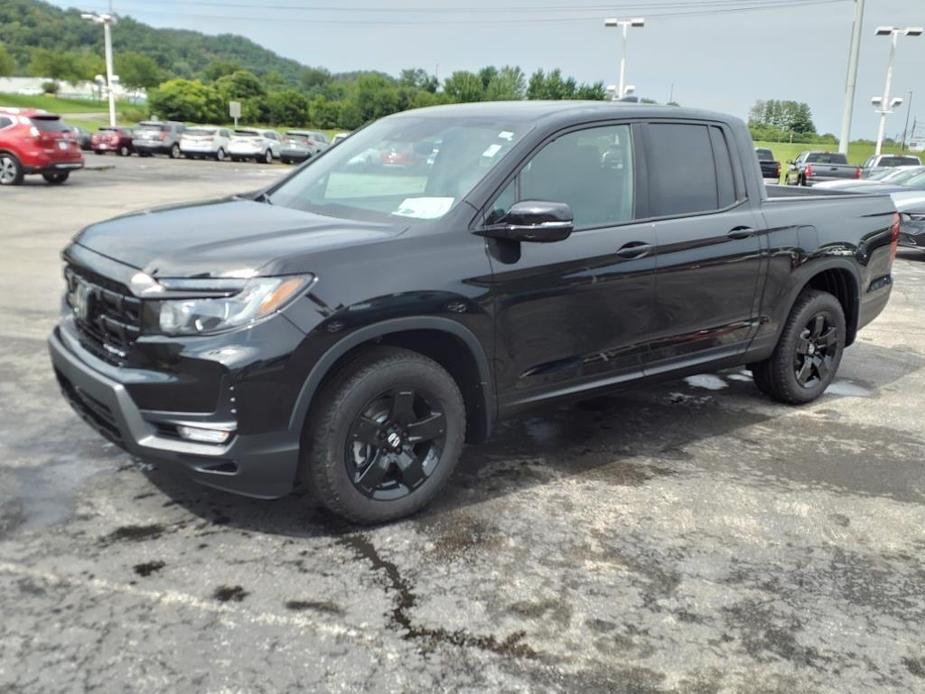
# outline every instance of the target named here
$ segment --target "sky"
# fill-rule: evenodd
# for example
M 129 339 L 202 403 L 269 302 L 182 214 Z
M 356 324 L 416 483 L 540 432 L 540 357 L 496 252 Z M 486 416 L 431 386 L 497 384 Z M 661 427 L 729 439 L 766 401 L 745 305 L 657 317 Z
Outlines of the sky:
M 337 72 L 372 68 L 396 75 L 402 68 L 421 67 L 444 78 L 455 70 L 474 70 L 486 65 L 520 65 L 528 75 L 537 68 L 559 68 L 581 81 L 614 84 L 618 81 L 621 44 L 620 30 L 603 26 L 605 17 L 645 17 L 646 27 L 630 30 L 628 40 L 627 83 L 636 86 L 637 94 L 665 102 L 672 95 L 680 104 L 730 113 L 744 118 L 756 99 L 789 99 L 809 103 L 819 132 L 840 132 L 854 0 L 539 0 L 112 0 L 114 10 L 154 26 L 192 29 L 212 34 L 239 33 L 283 56 Z M 875 36 L 876 26 L 925 26 L 925 0 L 866 0 L 852 137 L 875 139 L 878 120 L 869 99 L 883 93 L 890 39 Z M 907 110 L 925 136 L 925 38 L 900 37 L 894 68 L 892 95 L 905 97 L 913 90 L 912 110 L 903 105 L 887 121 L 887 136 L 895 136 L 903 131 Z M 105 10 L 110 0 L 54 0 L 55 5 Z M 742 9 L 777 4 L 770 9 Z

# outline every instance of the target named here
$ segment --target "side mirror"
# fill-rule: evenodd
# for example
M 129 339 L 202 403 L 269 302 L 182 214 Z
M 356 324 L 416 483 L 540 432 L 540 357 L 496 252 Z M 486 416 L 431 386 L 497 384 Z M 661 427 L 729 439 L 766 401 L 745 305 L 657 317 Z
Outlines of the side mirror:
M 522 242 L 537 242 L 541 243 L 561 241 L 569 237 L 574 228 L 573 214 L 567 203 L 543 201 L 521 201 L 514 204 L 506 214 L 497 222 L 476 231 L 480 235 L 492 238 Z

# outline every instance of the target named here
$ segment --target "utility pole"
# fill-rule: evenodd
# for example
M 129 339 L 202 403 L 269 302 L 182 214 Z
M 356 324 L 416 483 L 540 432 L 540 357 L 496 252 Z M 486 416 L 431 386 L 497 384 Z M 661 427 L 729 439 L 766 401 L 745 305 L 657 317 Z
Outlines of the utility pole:
M 891 40 L 884 91 L 882 97 L 874 97 L 871 102 L 878 107 L 877 111 L 880 115 L 880 120 L 875 151 L 876 156 L 881 154 L 886 124 L 886 116 L 892 113 L 894 108 L 902 103 L 902 98 L 891 98 L 890 93 L 892 85 L 893 67 L 899 35 L 910 36 L 921 36 L 924 30 L 920 27 L 908 27 L 904 28 L 890 27 L 877 27 L 876 36 L 890 36 Z
M 839 144 L 839 152 L 847 155 L 850 138 L 850 134 L 857 76 L 865 0 L 855 0 L 855 11 L 852 30 L 844 100 L 841 133 Z
M 116 117 L 114 87 L 115 77 L 113 73 L 113 63 L 111 33 L 111 26 L 118 21 L 114 14 L 104 14 L 93 12 L 80 14 L 82 18 L 97 24 L 102 24 L 104 29 L 104 37 L 106 72 L 106 82 L 108 94 L 109 110 L 109 122 L 111 127 L 116 127 Z
M 615 100 L 622 99 L 625 95 L 625 76 L 627 57 L 627 33 L 629 27 L 641 28 L 645 26 L 645 18 L 621 19 L 611 18 L 604 21 L 605 27 L 620 27 L 622 30 L 622 54 L 620 66 L 620 73 L 618 89 Z
M 909 124 L 909 120 L 912 104 L 913 93 L 911 89 L 908 93 L 908 98 L 906 106 L 906 116 L 902 139 L 902 151 L 905 151 L 906 147 L 908 128 Z

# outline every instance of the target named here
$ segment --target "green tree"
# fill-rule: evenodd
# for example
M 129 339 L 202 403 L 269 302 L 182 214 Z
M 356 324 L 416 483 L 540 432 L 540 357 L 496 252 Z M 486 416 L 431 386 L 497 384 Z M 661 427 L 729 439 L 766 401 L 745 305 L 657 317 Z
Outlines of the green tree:
M 317 95 L 311 99 L 308 110 L 309 120 L 314 126 L 322 128 L 335 128 L 340 126 L 340 102 L 330 100 L 322 95 Z
M 42 48 L 37 48 L 32 51 L 29 67 L 29 71 L 32 76 L 50 78 L 55 81 L 63 81 L 75 82 L 92 78 L 92 74 L 95 64 L 91 64 L 91 59 L 85 54 L 66 51 L 58 51 Z
M 302 126 L 309 120 L 310 106 L 308 99 L 299 91 L 289 89 L 280 91 L 272 92 L 266 97 L 266 102 L 268 114 L 268 122 L 273 125 Z
M 485 94 L 485 99 L 490 101 L 513 100 L 519 100 L 524 98 L 526 88 L 525 75 L 519 66 L 503 66 L 488 83 Z
M 226 60 L 214 60 L 205 67 L 202 75 L 204 80 L 208 82 L 213 82 L 225 76 L 243 69 L 238 63 Z
M 361 124 L 400 111 L 399 91 L 392 82 L 379 74 L 367 73 L 357 77 L 355 83 L 355 104 L 360 112 Z
M 493 66 L 486 66 L 481 69 L 478 74 L 483 86 L 483 91 L 487 90 L 488 86 L 491 82 L 498 74 L 497 68 Z
M 176 120 L 188 122 L 210 122 L 223 121 L 226 117 L 225 104 L 216 89 L 197 80 L 175 79 L 163 83 L 148 93 L 148 103 L 152 114 L 164 120 Z
M 576 94 L 576 98 L 582 100 L 607 100 L 607 93 L 603 82 L 599 81 L 591 84 L 581 84 L 578 88 Z
M 302 69 L 299 75 L 299 85 L 303 90 L 314 93 L 318 92 L 331 82 L 332 78 L 331 74 L 326 68 L 311 67 L 307 67 Z
M 477 75 L 468 71 L 457 71 L 444 81 L 443 90 L 445 94 L 449 97 L 451 101 L 460 103 L 475 102 L 483 100 L 484 94 L 484 87 L 481 78 Z
M 12 75 L 16 69 L 16 63 L 13 57 L 6 48 L 4 44 L 0 43 L 0 77 Z
M 222 76 L 214 82 L 215 89 L 226 102 L 233 100 L 245 100 L 252 97 L 260 97 L 265 96 L 266 90 L 258 77 L 253 73 L 247 70 L 238 70 L 230 74 Z
M 128 89 L 150 89 L 157 86 L 166 79 L 166 74 L 157 64 L 154 60 L 147 56 L 133 51 L 121 52 L 115 56 L 115 68 L 122 85 Z

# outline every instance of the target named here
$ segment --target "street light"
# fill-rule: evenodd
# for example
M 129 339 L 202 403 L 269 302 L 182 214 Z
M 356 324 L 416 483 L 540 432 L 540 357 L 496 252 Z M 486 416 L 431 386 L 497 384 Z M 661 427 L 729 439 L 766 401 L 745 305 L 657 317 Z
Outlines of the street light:
M 620 66 L 620 75 L 618 91 L 616 95 L 616 100 L 625 96 L 625 72 L 627 56 L 627 31 L 629 27 L 641 28 L 645 26 L 645 18 L 640 18 L 624 19 L 610 18 L 604 21 L 605 27 L 620 27 L 622 30 L 622 45 L 623 51 Z
M 891 36 L 891 43 L 885 85 L 882 97 L 875 97 L 871 100 L 880 115 L 880 119 L 875 151 L 876 156 L 881 154 L 887 115 L 893 112 L 893 108 L 901 104 L 903 99 L 893 99 L 890 95 L 892 80 L 893 65 L 899 35 L 916 37 L 922 35 L 925 30 L 921 27 L 907 27 L 903 28 L 882 26 L 876 29 L 876 36 Z
M 102 24 L 104 28 L 105 62 L 106 64 L 106 82 L 108 94 L 109 106 L 109 120 L 111 128 L 116 126 L 116 118 L 114 88 L 115 78 L 113 74 L 113 65 L 111 35 L 111 26 L 117 22 L 115 15 L 95 12 L 88 12 L 80 14 L 83 19 L 91 21 L 96 24 Z

